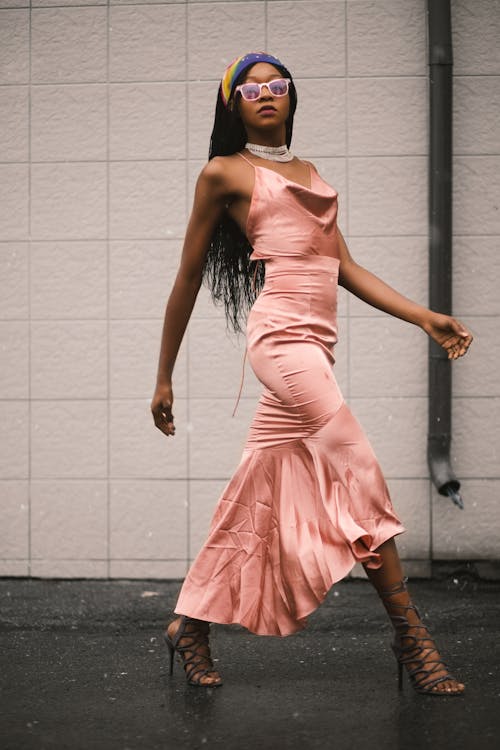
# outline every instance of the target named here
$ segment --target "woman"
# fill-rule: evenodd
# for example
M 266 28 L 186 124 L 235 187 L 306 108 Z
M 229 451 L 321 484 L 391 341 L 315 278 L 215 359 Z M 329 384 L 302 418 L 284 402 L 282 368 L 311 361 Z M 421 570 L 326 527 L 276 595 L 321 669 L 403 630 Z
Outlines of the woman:
M 181 655 L 189 684 L 212 687 L 223 683 L 211 660 L 208 640 L 209 622 L 238 623 L 261 635 L 287 635 L 305 627 L 306 616 L 323 601 L 330 587 L 360 561 L 380 596 L 396 630 L 393 648 L 398 664 L 400 686 L 403 665 L 417 691 L 435 695 L 460 694 L 465 687 L 449 673 L 407 592 L 394 537 L 405 530 L 395 513 L 381 471 L 366 436 L 344 402 L 333 375 L 333 347 L 336 341 L 336 282 L 378 309 L 417 325 L 447 350 L 450 360 L 464 355 L 473 339 L 467 329 L 452 317 L 435 313 L 403 297 L 353 260 L 337 226 L 337 192 L 318 175 L 314 166 L 289 152 L 297 96 L 291 74 L 278 59 L 265 53 L 250 53 L 235 60 L 225 71 L 219 90 L 209 161 L 199 175 L 179 270 L 167 304 L 161 345 L 157 385 L 151 404 L 155 425 L 168 436 L 174 434 L 172 375 L 175 360 L 203 277 L 207 280 L 215 299 L 224 301 L 228 321 L 239 331 L 243 314 L 251 307 L 247 323 L 247 351 L 252 368 L 265 387 L 238 466 L 217 504 L 207 541 L 189 570 L 165 637 L 170 653 L 170 671 L 175 651 Z

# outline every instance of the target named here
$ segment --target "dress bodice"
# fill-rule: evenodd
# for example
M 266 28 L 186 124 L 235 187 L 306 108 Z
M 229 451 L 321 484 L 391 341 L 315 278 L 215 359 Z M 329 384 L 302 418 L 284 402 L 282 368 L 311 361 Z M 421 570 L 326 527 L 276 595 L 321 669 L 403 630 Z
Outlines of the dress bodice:
M 279 256 L 293 256 L 324 255 L 339 258 L 336 228 L 337 212 L 337 192 L 310 166 L 311 184 L 308 188 L 286 178 L 273 169 L 254 164 L 240 154 L 246 161 L 254 167 L 255 175 L 254 187 L 247 220 L 246 235 L 253 249 L 250 260 L 267 259 Z

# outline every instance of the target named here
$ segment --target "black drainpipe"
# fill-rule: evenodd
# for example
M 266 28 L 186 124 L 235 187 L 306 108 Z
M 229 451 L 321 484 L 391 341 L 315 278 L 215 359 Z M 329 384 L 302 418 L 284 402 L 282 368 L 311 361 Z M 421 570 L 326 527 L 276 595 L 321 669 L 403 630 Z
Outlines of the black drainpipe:
M 448 314 L 452 313 L 452 64 L 452 53 L 450 0 L 428 0 L 427 6 L 428 16 L 430 115 L 429 170 L 429 307 L 433 310 Z M 450 497 L 457 506 L 463 509 L 463 502 L 459 493 L 460 483 L 452 471 L 450 463 L 451 428 L 451 363 L 442 347 L 429 339 L 429 416 L 427 458 L 432 481 L 441 495 Z

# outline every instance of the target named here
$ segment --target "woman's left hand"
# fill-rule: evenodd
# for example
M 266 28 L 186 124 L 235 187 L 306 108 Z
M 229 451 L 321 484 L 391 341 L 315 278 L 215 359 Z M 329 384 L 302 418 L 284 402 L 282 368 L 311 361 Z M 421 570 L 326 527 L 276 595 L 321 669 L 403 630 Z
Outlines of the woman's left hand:
M 456 359 L 464 355 L 467 351 L 473 339 L 473 337 L 469 330 L 461 323 L 453 317 L 435 312 L 430 312 L 430 316 L 422 327 L 430 337 L 446 350 L 449 359 Z

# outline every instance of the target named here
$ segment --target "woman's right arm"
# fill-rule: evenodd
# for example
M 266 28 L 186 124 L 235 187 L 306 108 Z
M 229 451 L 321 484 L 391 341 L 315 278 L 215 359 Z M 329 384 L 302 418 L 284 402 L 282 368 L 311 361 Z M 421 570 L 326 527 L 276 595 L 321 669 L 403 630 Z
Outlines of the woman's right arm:
M 155 425 L 167 435 L 173 435 L 175 431 L 172 412 L 173 397 L 172 386 L 172 374 L 179 349 L 201 284 L 203 267 L 211 237 L 224 209 L 226 194 L 224 168 L 219 159 L 215 158 L 206 164 L 197 181 L 192 212 L 187 227 L 179 268 L 166 307 L 160 349 L 156 387 L 151 404 Z

